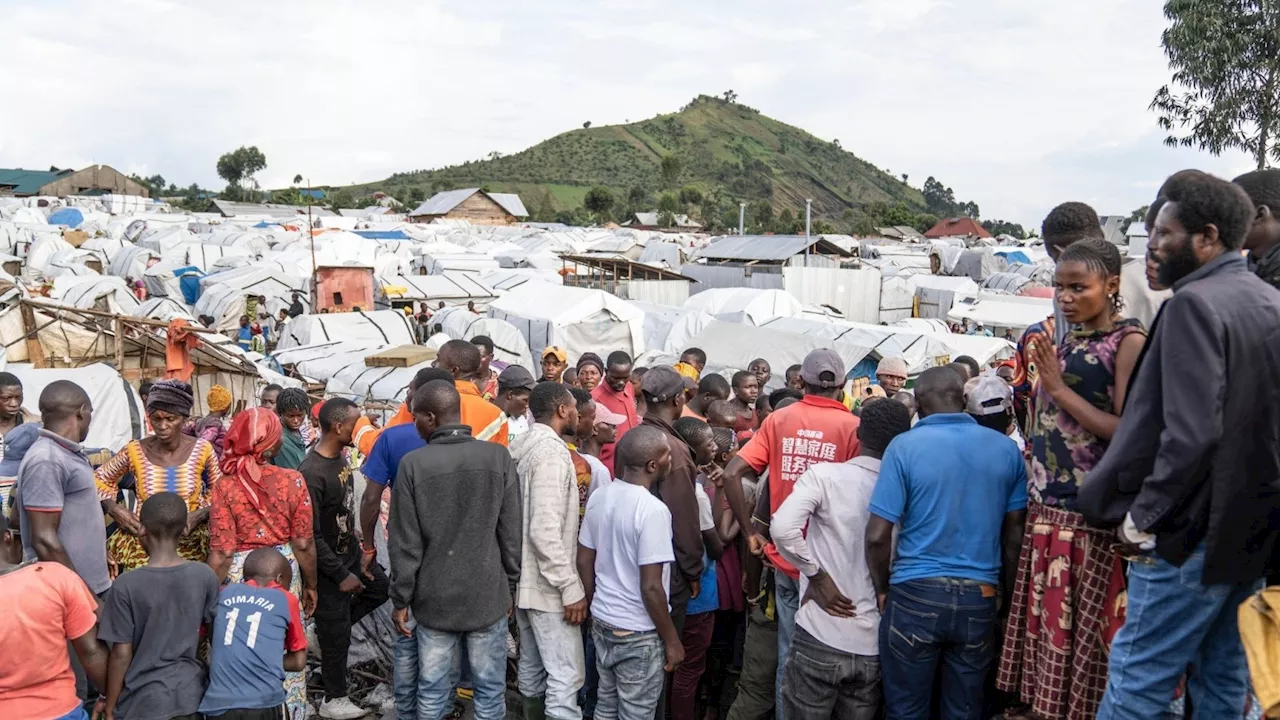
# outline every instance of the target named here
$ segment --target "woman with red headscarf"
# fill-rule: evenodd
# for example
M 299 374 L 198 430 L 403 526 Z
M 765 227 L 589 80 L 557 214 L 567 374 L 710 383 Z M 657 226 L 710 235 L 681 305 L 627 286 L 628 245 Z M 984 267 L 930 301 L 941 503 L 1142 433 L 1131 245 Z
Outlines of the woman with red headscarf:
M 221 465 L 223 477 L 213 488 L 211 500 L 209 564 L 222 582 L 241 582 L 244 562 L 250 551 L 264 547 L 274 547 L 284 555 L 294 570 L 290 590 L 301 599 L 304 611 L 310 616 L 316 604 L 316 557 L 313 542 L 313 515 L 309 492 L 301 473 L 267 464 L 281 446 L 282 426 L 277 414 L 265 408 L 250 408 L 237 414 L 226 434 Z M 306 717 L 306 681 L 305 672 L 287 673 L 284 686 L 291 717 Z

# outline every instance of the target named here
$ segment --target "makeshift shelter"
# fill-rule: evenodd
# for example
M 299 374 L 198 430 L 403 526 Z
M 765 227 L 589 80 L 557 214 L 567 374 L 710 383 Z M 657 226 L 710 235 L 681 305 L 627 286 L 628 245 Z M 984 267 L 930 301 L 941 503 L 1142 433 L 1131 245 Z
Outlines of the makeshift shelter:
M 137 308 L 139 301 L 121 277 L 91 275 L 85 276 L 63 275 L 55 278 L 49 298 L 79 309 L 93 309 L 103 312 L 115 314 L 128 315 Z
M 764 290 L 749 288 L 718 288 L 700 292 L 690 297 L 682 306 L 687 309 L 703 311 L 719 320 L 758 326 L 775 317 L 791 317 L 801 314 L 803 306 L 799 300 L 783 290 Z
M 165 322 L 143 318 L 61 306 L 42 300 L 23 300 L 0 311 L 0 338 L 10 363 L 29 362 L 34 368 L 77 368 L 105 362 L 118 370 L 120 377 L 134 385 L 145 379 L 165 378 L 167 368 Z M 197 415 L 206 412 L 205 395 L 215 383 L 227 387 L 238 400 L 255 398 L 260 378 L 259 370 L 232 346 L 220 342 L 216 334 L 194 326 L 192 332 L 211 340 L 189 350 L 193 372 L 189 379 L 195 393 Z M 95 415 L 103 411 L 95 406 Z
M 871 348 L 857 345 L 852 342 L 833 342 L 829 336 L 821 334 L 806 334 L 767 327 L 759 327 L 717 320 L 710 323 L 688 341 L 689 346 L 701 347 L 707 354 L 707 369 L 744 370 L 754 358 L 761 357 L 768 361 L 777 378 L 782 370 L 795 364 L 800 364 L 808 353 L 818 348 L 832 348 L 840 355 L 848 371 L 852 371 L 857 364 L 872 353 Z
M 1027 297 L 979 293 L 978 295 L 961 298 L 947 315 L 947 319 L 953 322 L 969 321 L 983 324 L 985 328 L 1000 336 L 1009 328 L 1015 336 L 1020 336 L 1028 326 L 1040 322 L 1054 314 L 1052 300 Z
M 498 298 L 489 307 L 488 316 L 508 321 L 523 333 L 533 355 L 538 357 L 546 346 L 558 346 L 565 349 L 571 361 L 583 353 L 622 350 L 634 357 L 644 351 L 644 313 L 631 304 L 603 291 L 552 285 L 545 283 L 527 283 Z
M 84 221 L 84 215 L 80 209 L 72 207 L 64 207 L 53 211 L 49 216 L 47 220 L 50 225 L 59 225 L 68 227 L 74 229 L 79 227 Z
M 702 310 L 643 302 L 633 302 L 633 305 L 644 313 L 645 347 L 650 350 L 660 350 L 668 353 L 677 354 L 689 347 L 688 340 L 716 319 Z
M 316 275 L 317 292 L 316 297 L 317 310 L 328 309 L 332 312 L 344 312 L 357 309 L 371 311 L 374 307 L 374 285 L 372 267 L 326 266 L 317 268 Z
M 220 331 L 231 331 L 238 327 L 240 318 L 245 312 L 245 299 L 248 294 L 260 295 L 267 298 L 269 311 L 274 316 L 280 309 L 288 306 L 293 292 L 298 292 L 305 298 L 309 296 L 306 278 L 287 275 L 278 266 L 273 267 L 265 262 L 260 264 L 227 270 L 208 275 L 200 279 L 201 294 L 195 308 L 196 317 L 207 315 L 215 319 L 214 328 Z
M 906 362 L 911 375 L 915 375 L 927 369 L 950 362 L 950 352 L 948 347 L 930 334 L 902 327 L 874 325 L 844 321 L 834 321 L 824 322 L 800 318 L 774 318 L 760 327 L 803 335 L 824 338 L 834 347 L 839 343 L 869 349 L 877 360 L 887 357 L 902 357 Z
M 122 278 L 138 278 L 143 277 L 147 269 L 158 261 L 160 256 L 155 252 L 146 248 L 131 245 L 127 245 L 114 255 L 107 270 L 108 274 Z
M 55 381 L 64 380 L 74 382 L 87 392 L 94 410 L 83 447 L 117 452 L 131 440 L 141 438 L 145 434 L 144 409 L 143 404 L 135 389 L 109 365 L 99 362 L 76 368 L 38 369 L 28 364 L 8 364 L 4 370 L 17 376 L 23 387 L 23 411 L 38 417 L 40 413 L 38 402 L 43 389 Z
M 462 307 L 455 306 L 436 312 L 431 319 L 431 325 L 440 324 L 444 333 L 452 339 L 470 340 L 479 335 L 488 336 L 494 342 L 494 359 L 507 365 L 518 364 L 526 368 L 537 377 L 540 370 L 533 359 L 524 336 L 515 326 L 504 320 L 478 315 Z
M 63 239 L 60 234 L 42 233 L 32 241 L 25 255 L 26 264 L 23 270 L 23 278 L 29 281 L 34 280 L 46 271 L 54 257 L 58 252 L 75 249 Z
M 954 305 L 957 295 L 973 294 L 978 292 L 978 285 L 968 277 L 954 277 L 942 275 L 931 275 L 917 274 L 906 277 L 908 284 L 913 290 L 916 300 L 916 316 L 922 318 L 945 319 Z
M 982 290 L 1002 292 L 1009 294 L 1017 294 L 1026 286 L 1031 283 L 1030 278 L 1015 272 L 1002 272 L 989 275 L 981 284 Z
M 976 282 L 980 283 L 993 274 L 1006 271 L 1009 264 L 991 248 L 976 248 L 962 251 L 951 274 L 955 276 L 966 276 Z
M 390 346 L 414 343 L 414 333 L 409 319 L 403 312 L 392 310 L 382 310 L 369 312 L 355 312 L 301 315 L 290 321 L 278 341 L 277 348 L 285 349 L 338 339 L 348 342 L 362 342 L 368 345 Z
M 443 302 L 448 306 L 474 303 L 477 309 L 484 310 L 497 295 L 493 289 L 483 283 L 472 273 L 450 271 L 435 275 L 407 275 L 397 276 L 384 281 L 380 288 L 385 303 L 394 306 L 415 301 L 425 303 L 432 308 L 437 307 L 439 302 Z

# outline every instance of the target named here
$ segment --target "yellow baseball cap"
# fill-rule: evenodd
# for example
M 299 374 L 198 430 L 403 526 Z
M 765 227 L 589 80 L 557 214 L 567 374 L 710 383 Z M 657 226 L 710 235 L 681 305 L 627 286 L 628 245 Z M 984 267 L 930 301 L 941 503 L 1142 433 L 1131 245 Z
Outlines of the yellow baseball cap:
M 548 356 L 554 356 L 558 362 L 567 362 L 567 354 L 564 349 L 556 346 L 548 346 L 542 351 L 541 358 L 545 360 Z

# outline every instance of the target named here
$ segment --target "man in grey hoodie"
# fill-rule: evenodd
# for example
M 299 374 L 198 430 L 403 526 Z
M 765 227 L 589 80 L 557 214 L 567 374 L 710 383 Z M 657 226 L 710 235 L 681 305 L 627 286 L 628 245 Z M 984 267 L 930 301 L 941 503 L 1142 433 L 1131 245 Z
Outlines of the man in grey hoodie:
M 534 388 L 528 402 L 536 424 L 512 443 L 511 452 L 520 477 L 523 511 L 523 548 L 521 573 L 516 602 L 521 648 L 518 670 L 519 685 L 526 720 L 581 720 L 582 716 L 576 696 L 585 679 L 584 646 L 579 626 L 587 618 L 588 604 L 576 566 L 576 550 L 580 516 L 579 487 L 573 461 L 562 435 L 574 435 L 578 421 L 577 402 L 566 385 L 545 381 Z

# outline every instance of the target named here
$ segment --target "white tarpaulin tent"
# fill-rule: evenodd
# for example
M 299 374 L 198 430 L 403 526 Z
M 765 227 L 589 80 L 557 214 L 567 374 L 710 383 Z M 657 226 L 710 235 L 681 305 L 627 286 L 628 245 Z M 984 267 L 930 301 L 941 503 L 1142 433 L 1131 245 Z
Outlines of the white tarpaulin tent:
M 1015 336 L 1019 336 L 1028 326 L 1040 322 L 1053 315 L 1052 300 L 1020 296 L 998 295 L 984 292 L 974 296 L 958 297 L 955 305 L 947 315 L 949 321 L 960 322 L 966 319 L 974 323 L 982 323 L 986 329 L 992 330 L 997 336 L 1002 335 L 1005 329 L 1013 329 Z
M 144 412 L 141 399 L 129 384 L 109 364 L 97 363 L 81 368 L 35 369 L 25 364 L 9 364 L 5 369 L 18 377 L 23 383 L 23 410 L 39 417 L 38 400 L 43 389 L 52 382 L 66 380 L 76 383 L 88 393 L 92 404 L 93 414 L 84 447 L 94 449 L 103 448 L 118 451 L 131 440 L 142 437 Z
M 526 283 L 498 298 L 489 306 L 489 316 L 508 321 L 525 335 L 532 355 L 538 358 L 547 346 L 558 346 L 565 349 L 571 362 L 585 352 L 606 353 L 621 349 L 634 357 L 644 352 L 644 313 L 630 303 L 604 291 L 531 282 Z
M 200 278 L 201 295 L 196 304 L 194 313 L 197 317 L 207 315 L 215 319 L 214 329 L 225 332 L 236 329 L 245 310 L 245 297 L 250 293 L 266 297 L 273 316 L 282 307 L 288 305 L 293 292 L 300 292 L 306 298 L 306 279 L 289 275 L 282 272 L 278 265 L 258 264 L 222 271 Z
M 715 319 L 704 311 L 632 300 L 633 305 L 644 312 L 645 347 L 651 350 L 660 350 L 676 355 L 689 347 L 688 340 L 699 332 Z
M 797 318 L 777 318 L 768 322 L 761 327 L 805 335 L 812 335 L 825 338 L 832 344 L 843 343 L 869 349 L 879 357 L 901 357 L 906 361 L 910 374 L 915 375 L 937 365 L 949 355 L 949 348 L 931 335 L 900 327 L 873 325 L 835 320 L 827 322 Z
M 434 308 L 442 301 L 449 305 L 464 305 L 468 302 L 475 302 L 478 309 L 483 309 L 496 297 L 496 293 L 489 287 L 478 280 L 475 273 L 449 271 L 440 274 L 396 276 L 383 281 L 382 289 L 388 300 L 411 300 L 429 303 L 430 308 Z
M 781 374 L 780 370 L 802 362 L 808 353 L 818 348 L 832 348 L 840 355 L 845 364 L 846 373 L 853 370 L 857 363 L 871 353 L 871 349 L 851 342 L 833 341 L 824 335 L 812 334 L 808 335 L 765 327 L 759 327 L 717 320 L 711 323 L 689 341 L 691 346 L 702 348 L 707 354 L 707 369 L 745 369 L 754 358 L 764 358 L 775 371 L 775 379 Z
M 414 343 L 414 333 L 406 314 L 394 310 L 303 315 L 292 319 L 279 339 L 277 348 L 284 349 L 335 340 L 347 342 L 362 342 L 366 345 L 394 346 Z
M 687 309 L 703 311 L 722 321 L 758 326 L 775 317 L 793 317 L 801 314 L 804 306 L 797 298 L 783 290 L 747 288 L 716 288 L 699 292 L 691 296 L 682 306 Z
M 508 365 L 518 364 L 526 368 L 537 377 L 540 370 L 535 365 L 524 336 L 517 328 L 504 320 L 477 315 L 462 307 L 452 307 L 436 312 L 431 319 L 432 324 L 440 324 L 445 334 L 452 339 L 470 340 L 479 335 L 487 336 L 494 342 L 494 359 Z
M 99 276 L 95 275 L 81 276 L 64 275 L 55 278 L 50 298 L 80 309 L 91 309 L 123 315 L 131 314 L 140 304 L 123 279 L 115 276 Z

